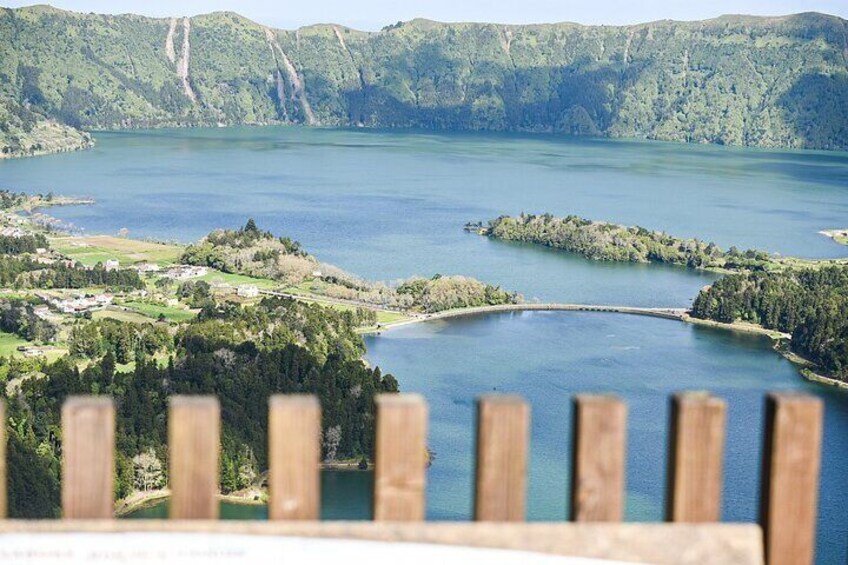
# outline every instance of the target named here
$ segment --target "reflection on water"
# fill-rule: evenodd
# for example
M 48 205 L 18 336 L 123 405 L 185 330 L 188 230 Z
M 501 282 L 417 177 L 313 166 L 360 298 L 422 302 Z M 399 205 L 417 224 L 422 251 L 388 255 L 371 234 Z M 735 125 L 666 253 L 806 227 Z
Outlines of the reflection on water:
M 371 492 L 373 480 L 373 472 L 326 470 L 321 474 L 321 516 L 327 520 L 362 520 L 369 519 L 372 511 L 371 500 Z M 240 520 L 249 519 L 267 519 L 268 515 L 266 505 L 238 504 L 221 502 L 221 518 L 226 519 Z M 168 503 L 166 501 L 132 513 L 126 518 L 141 519 L 165 519 L 168 514 Z

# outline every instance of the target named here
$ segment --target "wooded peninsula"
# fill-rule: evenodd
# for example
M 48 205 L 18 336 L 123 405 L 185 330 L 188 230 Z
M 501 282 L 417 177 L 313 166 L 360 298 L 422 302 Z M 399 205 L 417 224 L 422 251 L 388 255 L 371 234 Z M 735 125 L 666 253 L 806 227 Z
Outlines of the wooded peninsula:
M 695 239 L 682 239 L 638 226 L 628 226 L 570 216 L 559 218 L 549 214 L 522 214 L 516 217 L 501 216 L 486 223 L 474 222 L 466 223 L 466 229 L 498 240 L 527 242 L 577 254 L 592 260 L 672 264 L 689 268 L 713 270 L 727 274 L 698 294 L 690 313 L 692 317 L 726 323 L 745 322 L 792 335 L 784 348 L 815 364 L 815 370 L 841 382 L 848 382 L 848 289 L 848 264 L 843 260 L 809 260 L 775 256 L 759 250 L 740 251 L 734 247 L 724 251 L 714 244 Z
M 259 229 L 252 219 L 240 230 L 216 230 L 195 244 L 186 247 L 105 236 L 65 236 L 36 221 L 32 209 L 46 197 L 0 192 L 0 395 L 7 403 L 9 514 L 17 518 L 55 517 L 59 510 L 59 473 L 62 450 L 60 412 L 63 401 L 72 394 L 106 394 L 115 400 L 117 414 L 116 499 L 120 503 L 158 493 L 167 483 L 166 413 L 168 396 L 179 394 L 210 394 L 222 399 L 221 493 L 260 492 L 267 466 L 267 400 L 275 393 L 315 393 L 322 405 L 321 459 L 330 466 L 345 462 L 364 469 L 372 455 L 375 394 L 398 391 L 397 379 L 365 364 L 362 331 L 410 316 L 475 306 L 516 304 L 521 295 L 462 276 L 417 277 L 392 285 L 366 281 L 318 261 L 297 242 Z

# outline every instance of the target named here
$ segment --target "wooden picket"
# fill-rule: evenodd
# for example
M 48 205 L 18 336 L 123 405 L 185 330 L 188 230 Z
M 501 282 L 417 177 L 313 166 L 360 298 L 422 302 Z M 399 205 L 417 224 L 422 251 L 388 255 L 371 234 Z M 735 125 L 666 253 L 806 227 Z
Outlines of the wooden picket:
M 427 405 L 419 395 L 385 394 L 376 397 L 374 524 L 393 522 L 387 531 L 349 528 L 350 536 L 379 539 L 410 535 L 407 539 L 456 540 L 460 531 L 469 539 L 491 546 L 535 544 L 537 527 L 505 524 L 525 520 L 531 408 L 518 396 L 486 395 L 478 400 L 474 504 L 474 517 L 483 529 L 467 530 L 448 524 L 438 528 L 403 530 L 400 523 L 424 521 L 427 452 Z M 780 393 L 767 396 L 762 471 L 759 559 L 771 565 L 808 565 L 814 562 L 816 516 L 821 452 L 823 405 L 819 399 L 805 395 Z M 725 402 L 706 393 L 681 393 L 671 400 L 666 518 L 669 524 L 638 526 L 645 536 L 660 536 L 664 530 L 697 545 L 696 532 L 729 546 L 716 549 L 715 555 L 734 555 L 728 532 L 743 536 L 740 547 L 751 549 L 751 529 L 711 523 L 720 521 L 726 411 Z M 634 544 L 633 550 L 643 555 L 652 548 L 636 542 L 628 525 L 615 526 L 623 517 L 626 456 L 626 404 L 613 396 L 577 395 L 574 400 L 571 489 L 571 519 L 593 527 L 582 530 L 562 530 L 572 538 L 557 547 L 576 547 L 591 540 L 590 531 Z M 304 532 L 336 531 L 331 527 L 310 527 L 320 519 L 321 410 L 316 396 L 278 394 L 269 401 L 269 518 L 276 523 L 305 523 Z M 114 512 L 113 487 L 115 467 L 115 409 L 110 399 L 102 397 L 71 397 L 62 409 L 62 502 L 64 519 L 111 520 Z M 169 448 L 170 518 L 216 520 L 219 514 L 220 406 L 214 397 L 173 396 L 168 411 Z M 0 485 L 6 485 L 5 426 L 0 426 Z M 6 520 L 6 488 L 0 488 L 0 533 L 8 531 L 14 523 Z M 506 528 L 503 541 L 488 534 L 499 521 Z M 116 532 L 133 528 L 123 525 L 107 528 Z M 5 406 L 0 402 L 0 421 L 5 421 Z M 621 555 L 607 547 L 603 555 Z
M 486 395 L 478 401 L 475 507 L 474 519 L 478 521 L 523 521 L 525 517 L 528 445 L 529 435 L 529 409 L 526 403 L 518 397 L 505 395 Z
M 219 504 L 217 498 L 219 479 L 220 445 L 220 407 L 217 399 L 212 397 L 175 396 L 170 399 L 168 419 L 169 451 L 169 473 L 171 490 L 170 517 L 174 519 L 217 519 L 219 515 Z
M 669 467 L 668 474 L 667 520 L 677 522 L 715 522 L 720 520 L 726 407 L 724 401 L 704 393 L 675 394 L 672 401 L 671 412 Z
M 579 395 L 574 400 L 574 432 L 571 486 L 571 517 L 576 522 L 616 522 L 622 520 L 624 509 L 625 458 L 626 448 L 626 405 L 613 396 Z

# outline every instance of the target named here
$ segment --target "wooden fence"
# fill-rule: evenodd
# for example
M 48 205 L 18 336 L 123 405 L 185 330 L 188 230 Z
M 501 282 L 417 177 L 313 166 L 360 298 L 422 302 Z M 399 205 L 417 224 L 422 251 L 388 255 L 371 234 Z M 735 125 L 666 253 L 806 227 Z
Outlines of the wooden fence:
M 320 503 L 320 408 L 316 398 L 302 395 L 275 395 L 269 402 L 269 524 L 249 527 L 256 531 L 427 541 L 519 548 L 564 553 L 605 539 L 606 549 L 588 553 L 592 556 L 656 559 L 660 562 L 698 562 L 698 555 L 747 563 L 754 536 L 760 561 L 773 565 L 813 563 L 823 412 L 821 401 L 810 396 L 778 393 L 767 395 L 762 467 L 760 529 L 753 525 L 712 524 L 720 520 L 726 411 L 725 402 L 706 393 L 682 393 L 671 398 L 666 524 L 614 525 L 622 520 L 625 496 L 626 404 L 612 396 L 579 395 L 574 398 L 573 436 L 570 529 L 552 524 L 514 524 L 525 521 L 530 408 L 519 396 L 487 395 L 478 399 L 474 516 L 480 527 L 463 524 L 435 524 L 424 531 L 408 524 L 425 520 L 427 405 L 420 396 L 405 394 L 380 395 L 376 401 L 377 412 L 372 526 L 318 523 Z M 73 397 L 63 407 L 62 509 L 64 521 L 49 523 L 0 521 L 0 532 L 74 531 L 72 520 L 94 520 L 108 531 L 145 531 L 145 521 L 114 521 L 115 408 L 106 397 Z M 170 516 L 171 520 L 215 520 L 219 517 L 220 409 L 216 398 L 177 396 L 170 400 L 168 419 L 169 438 Z M 195 531 L 184 522 L 159 522 L 155 528 Z M 5 484 L 5 438 L 0 443 L 0 484 Z M 211 528 L 216 531 L 247 529 L 231 522 Z M 0 487 L 0 518 L 6 517 L 6 492 Z M 734 546 L 734 535 L 748 540 Z M 653 541 L 664 548 L 647 547 Z

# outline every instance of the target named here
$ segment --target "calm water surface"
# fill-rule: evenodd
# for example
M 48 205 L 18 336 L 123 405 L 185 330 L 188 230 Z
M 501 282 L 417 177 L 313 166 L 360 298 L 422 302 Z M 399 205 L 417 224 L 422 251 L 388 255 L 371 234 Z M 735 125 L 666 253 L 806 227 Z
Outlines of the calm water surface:
M 372 279 L 389 280 L 416 274 L 465 273 L 521 291 L 529 299 L 656 306 L 684 306 L 714 277 L 677 268 L 595 263 L 549 250 L 492 241 L 461 231 L 463 222 L 525 211 L 572 214 L 666 230 L 676 235 L 806 257 L 841 257 L 848 251 L 816 233 L 822 229 L 848 227 L 848 153 L 762 151 L 652 143 L 492 135 L 369 132 L 288 128 L 169 130 L 97 134 L 98 146 L 92 151 L 0 163 L 0 188 L 94 196 L 96 206 L 54 209 L 53 214 L 95 233 L 113 233 L 126 226 L 131 235 L 190 241 L 217 227 L 237 227 L 252 215 L 263 227 L 298 239 L 319 258 Z M 662 515 L 668 393 L 683 389 L 708 389 L 727 398 L 730 407 L 723 517 L 727 520 L 752 520 L 756 516 L 763 392 L 770 390 L 800 389 L 821 396 L 826 402 L 825 445 L 819 531 L 819 563 L 845 563 L 848 538 L 848 395 L 804 383 L 793 366 L 771 351 L 767 340 L 661 320 L 608 314 L 526 313 L 494 315 L 404 327 L 368 339 L 369 361 L 397 375 L 404 391 L 424 393 L 431 407 L 430 444 L 437 458 L 429 473 L 428 512 L 433 519 L 468 519 L 471 509 L 473 398 L 492 390 L 520 393 L 532 403 L 533 417 L 529 515 L 536 520 L 561 520 L 567 513 L 570 395 L 583 391 L 615 392 L 629 402 L 627 519 L 656 520 Z M 325 472 L 323 514 L 331 518 L 368 517 L 369 473 Z M 224 505 L 225 517 L 265 517 L 265 508 Z M 162 506 L 140 513 L 143 517 L 165 513 Z
M 463 273 L 519 290 L 529 299 L 666 306 L 685 305 L 712 276 L 671 268 L 593 263 L 544 250 L 529 250 L 518 245 L 493 242 L 461 230 L 464 222 L 526 211 L 571 214 L 667 230 L 674 235 L 712 240 L 723 246 L 752 247 L 807 257 L 845 256 L 846 250 L 816 232 L 844 226 L 848 220 L 848 153 L 776 152 L 675 144 L 496 135 L 397 133 L 274 127 L 100 133 L 97 147 L 86 152 L 0 162 L 0 187 L 94 196 L 97 206 L 55 209 L 54 214 L 96 233 L 114 233 L 126 226 L 132 235 L 191 241 L 215 228 L 240 226 L 253 215 L 261 226 L 298 239 L 321 259 L 372 279 L 388 280 L 415 275 Z

